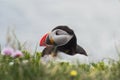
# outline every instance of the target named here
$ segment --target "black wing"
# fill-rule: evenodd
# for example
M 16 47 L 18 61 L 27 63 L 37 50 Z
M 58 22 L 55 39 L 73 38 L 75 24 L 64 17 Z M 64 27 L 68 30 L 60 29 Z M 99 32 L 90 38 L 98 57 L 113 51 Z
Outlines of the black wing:
M 83 55 L 88 56 L 86 52 L 81 46 L 77 45 L 76 49 L 76 53 L 78 53 Z

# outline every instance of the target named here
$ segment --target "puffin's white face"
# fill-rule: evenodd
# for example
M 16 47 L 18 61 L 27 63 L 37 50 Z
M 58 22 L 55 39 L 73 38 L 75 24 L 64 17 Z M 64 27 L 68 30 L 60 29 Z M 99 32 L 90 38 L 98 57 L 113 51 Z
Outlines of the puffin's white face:
M 48 36 L 50 40 L 52 39 L 57 46 L 61 46 L 66 44 L 72 39 L 73 35 L 68 34 L 66 31 L 59 29 L 55 29 L 57 30 L 52 31 Z

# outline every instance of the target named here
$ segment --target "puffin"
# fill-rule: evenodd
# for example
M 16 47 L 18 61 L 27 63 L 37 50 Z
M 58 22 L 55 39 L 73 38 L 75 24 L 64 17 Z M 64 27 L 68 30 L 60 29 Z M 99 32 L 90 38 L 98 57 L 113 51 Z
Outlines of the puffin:
M 59 26 L 58 26 L 53 29 L 49 32 L 44 35 L 43 36 L 40 40 L 40 41 L 39 45 L 42 46 L 44 46 L 45 47 L 42 52 L 42 59 L 41 57 L 42 61 L 49 62 L 47 61 L 68 62 L 73 64 L 74 63 L 79 63 L 77 62 L 84 63 L 88 63 L 88 57 L 87 59 L 88 54 L 86 52 L 81 46 L 77 44 L 77 39 L 75 34 L 73 30 L 67 26 L 65 25 L 61 25 Z

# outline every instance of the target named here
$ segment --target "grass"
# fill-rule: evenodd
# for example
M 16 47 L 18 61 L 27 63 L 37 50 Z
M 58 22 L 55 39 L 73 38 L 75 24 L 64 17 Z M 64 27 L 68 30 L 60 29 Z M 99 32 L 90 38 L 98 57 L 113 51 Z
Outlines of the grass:
M 0 80 L 119 80 L 120 78 L 120 61 L 114 62 L 112 62 L 108 65 L 107 65 L 103 62 L 102 61 L 97 63 L 92 63 L 88 65 L 88 64 L 75 65 L 71 65 L 68 63 L 55 63 L 57 64 L 51 63 L 45 64 L 41 63 L 40 59 L 41 57 L 41 53 L 37 51 L 35 55 L 29 55 L 31 54 L 27 51 L 21 51 L 23 52 L 25 56 L 22 58 L 12 58 L 8 56 L 6 56 L 0 55 Z M 77 75 L 73 77 L 73 76 L 70 75 L 70 73 L 73 69 L 74 70 L 77 72 Z
M 106 64 L 102 61 L 101 61 L 97 63 L 85 64 L 75 65 L 71 65 L 68 63 L 63 63 L 65 62 L 59 63 L 53 63 L 43 64 L 40 60 L 41 56 L 41 52 L 37 52 L 37 50 L 35 50 L 34 55 L 30 55 L 31 53 L 23 48 L 23 47 L 20 43 L 20 42 L 17 38 L 15 34 L 13 35 L 15 36 L 11 36 L 15 39 L 11 39 L 10 35 L 8 36 L 7 37 L 7 44 L 11 43 L 13 44 L 13 48 L 21 50 L 24 55 L 24 57 L 18 58 L 13 58 L 9 56 L 5 56 L 1 54 L 1 44 L 0 47 L 0 80 L 120 80 L 120 60 L 113 62 L 111 60 L 109 64 Z M 70 74 L 73 69 L 76 73 L 75 75 L 73 72 L 74 76 Z M 17 44 L 17 48 L 15 47 Z M 15 41 L 10 41 L 13 40 Z

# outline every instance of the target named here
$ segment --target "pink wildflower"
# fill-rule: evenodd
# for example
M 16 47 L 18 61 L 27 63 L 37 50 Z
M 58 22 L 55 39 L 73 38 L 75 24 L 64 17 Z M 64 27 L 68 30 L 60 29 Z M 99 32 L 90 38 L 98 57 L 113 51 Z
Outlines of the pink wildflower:
M 11 56 L 14 58 L 19 57 L 23 57 L 23 53 L 20 51 L 18 50 L 14 52 Z
M 12 48 L 8 47 L 4 48 L 2 51 L 2 55 L 6 55 L 9 56 L 13 54 L 14 52 L 14 50 Z

